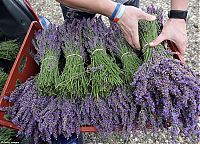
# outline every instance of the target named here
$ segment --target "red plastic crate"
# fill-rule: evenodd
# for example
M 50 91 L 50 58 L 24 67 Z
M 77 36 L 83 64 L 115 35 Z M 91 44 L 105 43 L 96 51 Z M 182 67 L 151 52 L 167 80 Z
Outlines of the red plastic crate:
M 15 91 L 17 81 L 19 81 L 22 83 L 26 81 L 29 77 L 36 75 L 39 71 L 39 67 L 35 62 L 32 56 L 36 51 L 33 45 L 32 44 L 32 39 L 34 36 L 35 32 L 36 32 L 40 29 L 42 29 L 41 25 L 36 21 L 35 21 L 33 22 L 32 22 L 22 45 L 19 52 L 14 64 L 12 68 L 4 88 L 0 97 L 0 107 L 4 107 L 11 106 L 12 104 L 4 100 L 3 99 L 4 96 L 9 96 L 14 89 Z M 5 112 L 0 111 L 0 126 L 3 126 L 15 129 L 19 129 L 18 127 L 9 121 L 5 120 L 4 117 Z M 92 126 L 83 126 L 85 127 L 81 127 L 81 132 L 96 132 L 96 128 Z M 23 69 L 20 73 L 19 68 L 21 63 L 24 58 L 26 59 L 26 61 Z M 169 46 L 171 47 L 172 51 L 177 51 L 177 49 L 175 45 L 173 43 L 169 42 Z M 181 56 L 177 55 L 176 58 L 181 60 L 184 64 L 185 63 Z M 152 126 L 146 126 L 149 128 Z
M 0 107 L 4 107 L 11 106 L 12 104 L 4 100 L 3 99 L 4 96 L 9 96 L 14 89 L 15 91 L 17 81 L 21 82 L 22 83 L 26 81 L 29 77 L 36 75 L 39 71 L 39 67 L 34 60 L 32 56 L 36 51 L 33 45 L 32 44 L 32 39 L 34 36 L 35 32 L 36 32 L 40 29 L 42 29 L 41 25 L 36 21 L 32 22 L 22 45 L 19 52 L 17 57 L 12 68 L 8 78 L 1 95 L 0 98 Z M 4 117 L 5 112 L 0 111 L 0 126 L 3 126 L 15 129 L 19 129 L 18 127 L 9 121 L 5 120 Z M 81 132 L 96 132 L 96 128 L 91 126 L 86 126 L 88 127 L 81 127 Z M 25 59 L 26 59 L 23 70 L 20 73 L 19 68 L 20 66 L 24 58 Z

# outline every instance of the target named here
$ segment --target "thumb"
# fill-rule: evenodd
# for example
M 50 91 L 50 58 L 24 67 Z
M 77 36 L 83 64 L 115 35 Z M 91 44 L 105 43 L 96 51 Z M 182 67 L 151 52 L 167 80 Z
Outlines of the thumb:
M 156 16 L 151 15 L 147 13 L 143 12 L 143 19 L 148 21 L 152 21 L 156 20 Z
M 165 40 L 166 40 L 165 36 L 161 33 L 156 39 L 149 43 L 149 44 L 151 47 L 155 47 Z

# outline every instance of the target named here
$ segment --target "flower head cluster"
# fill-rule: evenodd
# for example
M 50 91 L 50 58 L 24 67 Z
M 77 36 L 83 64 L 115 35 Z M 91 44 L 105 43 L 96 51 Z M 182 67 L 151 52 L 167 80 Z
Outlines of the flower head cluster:
M 183 134 L 187 137 L 194 139 L 194 135 L 198 139 L 200 130 L 198 126 L 198 121 L 200 113 L 200 81 L 187 66 L 182 65 L 180 61 L 172 59 L 162 57 L 158 55 L 154 54 L 152 63 L 144 63 L 135 74 L 133 81 L 131 84 L 133 91 L 132 95 L 135 100 L 136 104 L 141 106 L 141 111 L 143 111 L 146 118 L 144 123 L 149 123 L 156 129 L 165 128 L 170 125 L 173 138 L 176 138 L 179 134 Z
M 96 127 L 99 133 L 105 136 L 107 136 L 113 133 L 113 130 L 118 130 L 122 128 L 123 132 L 127 133 L 127 131 L 130 133 L 133 127 L 134 120 L 137 109 L 136 109 L 135 105 L 131 104 L 132 100 L 126 95 L 126 91 L 119 87 L 113 90 L 110 95 L 108 99 L 102 98 L 96 99 L 89 94 L 85 99 L 65 100 L 60 98 L 41 96 L 38 91 L 34 79 L 30 79 L 19 87 L 10 95 L 9 100 L 15 104 L 8 109 L 7 113 L 12 114 L 12 122 L 22 128 L 18 133 L 20 135 L 27 138 L 33 136 L 35 144 L 40 140 L 42 140 L 52 144 L 52 139 L 57 139 L 61 134 L 66 138 L 70 137 L 72 133 L 80 134 L 80 126 L 85 125 L 91 125 Z
M 34 46 L 37 51 L 37 56 L 36 54 L 37 61 L 39 60 L 40 62 L 45 59 L 45 58 L 48 53 L 48 51 L 52 51 L 55 55 L 58 59 L 58 57 L 60 54 L 60 42 L 58 37 L 58 33 L 56 25 L 52 24 L 50 24 L 46 30 L 38 30 L 35 34 L 35 36 L 32 42 Z
M 161 8 L 155 7 L 153 4 L 147 7 L 147 13 L 156 15 L 157 20 L 160 28 L 164 27 L 163 26 L 163 9 Z

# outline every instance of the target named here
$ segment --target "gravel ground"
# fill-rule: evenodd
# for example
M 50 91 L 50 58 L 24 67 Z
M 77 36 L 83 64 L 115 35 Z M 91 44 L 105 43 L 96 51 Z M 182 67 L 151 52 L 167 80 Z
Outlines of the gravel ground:
M 200 76 L 200 0 L 190 0 L 189 3 L 189 8 L 191 11 L 191 16 L 189 20 L 187 25 L 188 39 L 188 45 L 184 58 L 189 66 L 193 67 L 193 68 Z M 37 14 L 42 15 L 49 19 L 52 23 L 60 24 L 63 22 L 63 18 L 60 6 L 59 5 L 55 0 L 29 0 L 29 1 L 35 10 Z M 145 8 L 145 6 L 147 6 L 151 4 L 153 4 L 164 9 L 165 18 L 166 20 L 167 13 L 169 9 L 170 3 L 169 5 L 169 0 L 153 0 L 149 1 L 145 0 L 141 0 L 141 5 L 140 3 L 141 8 Z M 136 142 L 136 140 L 131 140 L 131 144 L 142 143 L 140 142 Z M 118 142 L 114 141 L 116 142 L 108 142 L 111 143 L 115 144 Z M 97 141 L 95 142 L 90 142 L 90 144 L 95 143 L 97 143 Z M 168 142 L 163 142 L 166 143 L 170 143 Z

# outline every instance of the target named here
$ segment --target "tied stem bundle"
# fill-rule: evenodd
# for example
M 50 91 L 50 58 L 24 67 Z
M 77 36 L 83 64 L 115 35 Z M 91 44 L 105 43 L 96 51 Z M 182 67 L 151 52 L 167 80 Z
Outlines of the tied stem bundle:
M 19 43 L 15 40 L 8 40 L 10 41 L 0 42 L 0 59 L 5 59 L 10 61 L 14 61 L 18 53 L 20 47 Z
M 134 74 L 138 69 L 139 67 L 142 63 L 142 61 L 133 50 L 133 48 L 129 45 L 125 39 L 123 34 L 121 30 L 119 29 L 118 25 L 114 24 L 112 24 L 109 30 L 107 41 L 108 41 L 108 46 L 111 52 L 112 51 L 115 55 L 119 56 L 122 62 L 124 78 L 125 85 L 129 85 L 132 79 Z
M 151 5 L 147 7 L 147 13 L 151 14 L 156 16 L 156 20 L 154 21 L 146 21 L 140 20 L 139 23 L 139 30 L 140 42 L 142 49 L 142 51 L 144 55 L 144 62 L 146 62 L 146 63 L 152 60 L 152 56 L 153 48 L 150 47 L 149 44 L 152 41 L 158 36 L 162 29 L 163 25 L 163 10 L 161 8 L 157 8 L 153 5 Z M 162 44 L 160 44 L 156 47 L 155 51 L 159 53 L 165 57 L 171 57 L 169 53 L 166 50 Z
M 91 87 L 91 94 L 96 97 L 99 98 L 99 96 L 107 96 L 113 87 L 117 86 L 122 85 L 123 81 L 120 76 L 121 75 L 121 71 L 117 64 L 115 62 L 114 58 L 107 54 L 106 49 L 105 37 L 107 29 L 106 25 L 105 25 L 101 19 L 102 18 L 98 18 L 96 23 L 94 20 L 90 20 L 88 19 L 85 23 L 84 35 L 87 44 L 91 59 L 91 64 L 88 69 L 92 72 L 90 73 Z
M 88 89 L 89 81 L 86 74 L 84 64 L 84 52 L 82 44 L 82 23 L 76 19 L 74 19 L 71 23 L 66 21 L 64 25 L 60 26 L 59 28 L 62 44 L 62 49 L 64 53 L 66 61 L 66 63 L 63 71 L 61 76 L 60 77 L 60 81 L 58 85 L 57 84 L 57 88 L 61 93 L 61 94 L 66 96 L 70 95 L 72 99 L 72 96 L 86 96 L 88 92 Z
M 51 95 L 55 95 L 56 94 L 55 91 L 56 84 L 58 83 L 59 77 L 59 71 L 58 66 L 59 62 L 60 50 L 60 43 L 58 37 L 57 27 L 54 25 L 50 25 L 47 30 L 41 30 L 36 33 L 35 39 L 33 42 L 34 45 L 38 53 L 37 52 L 37 57 L 38 57 L 41 64 L 40 71 L 37 78 L 37 83 L 38 87 L 43 94 Z

